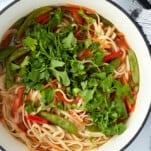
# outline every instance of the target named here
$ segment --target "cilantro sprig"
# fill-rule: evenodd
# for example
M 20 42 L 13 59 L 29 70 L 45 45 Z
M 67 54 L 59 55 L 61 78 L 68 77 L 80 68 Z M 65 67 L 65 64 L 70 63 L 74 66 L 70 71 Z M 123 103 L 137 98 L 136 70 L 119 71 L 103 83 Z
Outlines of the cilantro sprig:
M 30 28 L 26 33 L 26 36 L 23 40 L 23 45 L 31 50 L 29 56 L 26 56 L 21 64 L 20 74 L 22 78 L 22 82 L 29 88 L 35 89 L 39 89 L 41 91 L 42 99 L 44 106 L 52 107 L 52 101 L 55 95 L 54 90 L 52 89 L 44 89 L 44 84 L 53 79 L 57 79 L 62 86 L 66 86 L 66 93 L 68 93 L 68 96 L 73 96 L 80 95 L 84 101 L 83 105 L 80 109 L 88 112 L 90 116 L 93 120 L 93 127 L 109 136 L 122 133 L 126 127 L 125 123 L 124 123 L 128 116 L 128 114 L 123 100 L 123 96 L 127 96 L 133 103 L 132 97 L 130 93 L 131 89 L 129 85 L 124 85 L 118 80 L 113 77 L 113 73 L 115 68 L 113 64 L 103 64 L 103 60 L 104 54 L 97 42 L 92 42 L 90 38 L 85 41 L 79 41 L 75 38 L 74 34 L 74 28 L 70 25 L 61 28 L 59 32 L 54 32 L 54 31 L 62 21 L 63 13 L 59 8 L 45 26 L 37 23 L 33 23 L 32 32 Z M 82 60 L 78 60 L 78 54 L 85 49 L 89 49 L 91 52 L 91 56 Z M 94 21 L 80 9 L 79 14 L 90 24 Z M 62 103 L 58 103 L 55 107 L 57 107 L 62 110 L 64 107 Z M 28 110 L 31 110 L 30 106 L 28 106 Z

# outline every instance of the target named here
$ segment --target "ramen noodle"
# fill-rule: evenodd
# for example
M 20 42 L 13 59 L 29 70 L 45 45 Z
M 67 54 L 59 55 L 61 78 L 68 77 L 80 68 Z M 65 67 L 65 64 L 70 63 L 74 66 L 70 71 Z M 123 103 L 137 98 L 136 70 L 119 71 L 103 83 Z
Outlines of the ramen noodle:
M 124 34 L 117 29 L 112 23 L 93 10 L 85 7 L 69 4 L 62 6 L 45 6 L 34 10 L 14 23 L 5 33 L 1 39 L 0 48 L 0 118 L 2 123 L 9 131 L 13 136 L 22 142 L 27 145 L 28 149 L 34 151 L 91 151 L 96 149 L 108 141 L 112 136 L 119 135 L 125 131 L 126 127 L 126 122 L 131 113 L 134 109 L 139 88 L 139 74 L 137 61 L 135 53 L 129 46 L 126 41 Z

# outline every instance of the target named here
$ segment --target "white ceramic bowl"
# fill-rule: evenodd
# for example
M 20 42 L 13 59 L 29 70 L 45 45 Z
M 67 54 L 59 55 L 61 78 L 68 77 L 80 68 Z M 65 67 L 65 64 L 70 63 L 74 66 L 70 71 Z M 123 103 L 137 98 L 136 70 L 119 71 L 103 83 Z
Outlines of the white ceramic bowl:
M 151 69 L 150 71 L 151 64 L 151 60 L 149 50 L 142 34 L 136 26 L 134 22 L 122 11 L 116 6 L 110 2 L 103 0 L 98 1 L 86 0 L 20 0 L 15 3 L 5 10 L 0 16 L 0 39 L 5 31 L 17 20 L 31 11 L 36 8 L 46 5 L 57 5 L 61 4 L 72 3 L 82 5 L 94 9 L 113 23 L 114 23 L 117 28 L 125 34 L 127 41 L 132 49 L 134 50 L 137 56 L 139 64 L 140 72 L 140 89 L 138 94 L 138 98 L 136 104 L 135 111 L 131 115 L 127 123 L 127 130 L 121 135 L 113 137 L 109 142 L 99 148 L 98 147 L 98 151 L 117 151 L 121 150 L 131 142 L 140 130 L 145 120 L 150 109 L 151 99 L 151 91 L 150 93 L 151 85 Z M 0 123 L 0 145 L 8 151 L 23 151 L 27 150 L 25 146 L 21 143 L 8 134 L 7 130 L 3 128 Z

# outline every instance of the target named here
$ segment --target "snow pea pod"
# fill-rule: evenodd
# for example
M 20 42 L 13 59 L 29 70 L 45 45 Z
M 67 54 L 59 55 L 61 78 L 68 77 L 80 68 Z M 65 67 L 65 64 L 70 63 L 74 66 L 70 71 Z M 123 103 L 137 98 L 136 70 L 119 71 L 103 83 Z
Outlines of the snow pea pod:
M 19 29 L 17 33 L 17 38 L 19 39 L 23 34 L 29 25 L 32 23 L 33 19 L 34 19 L 40 15 L 45 13 L 51 10 L 52 8 L 49 6 L 45 6 L 40 8 L 39 8 L 35 10 L 28 16 L 27 17 Z
M 4 49 L 0 50 L 0 61 L 3 61 L 4 60 L 12 54 L 16 49 L 16 47 L 14 46 L 10 46 Z
M 16 49 L 17 50 L 13 52 L 8 59 L 8 62 L 11 62 L 15 60 L 28 53 L 29 51 L 30 53 L 30 50 L 26 48 L 21 48 L 23 47 Z
M 13 85 L 14 77 L 13 73 L 11 69 L 11 66 L 9 62 L 7 62 L 6 65 L 6 88 L 8 89 Z
M 119 58 L 117 58 L 113 60 L 110 62 L 111 66 L 112 64 L 114 68 L 115 66 L 115 69 L 119 67 L 121 63 L 121 59 Z
M 130 69 L 132 73 L 132 79 L 134 83 L 134 84 L 139 85 L 139 68 L 137 59 L 136 55 L 134 51 L 130 49 L 129 51 L 128 49 L 128 55 L 129 59 Z
M 46 112 L 41 112 L 40 115 L 41 116 L 46 119 L 50 122 L 61 127 L 62 128 L 71 133 L 77 135 L 77 129 L 75 125 L 71 122 L 68 120 L 61 117 L 57 115 Z

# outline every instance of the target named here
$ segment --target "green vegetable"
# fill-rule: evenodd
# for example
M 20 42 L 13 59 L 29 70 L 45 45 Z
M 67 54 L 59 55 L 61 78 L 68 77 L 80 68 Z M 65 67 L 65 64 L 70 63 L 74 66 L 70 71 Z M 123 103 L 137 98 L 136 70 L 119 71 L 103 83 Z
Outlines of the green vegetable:
M 31 51 L 29 49 L 19 48 L 17 49 L 12 53 L 8 59 L 8 62 L 11 62 L 18 59 L 22 56 L 28 53 L 29 52 Z
M 109 26 L 113 26 L 113 24 L 107 19 L 100 15 L 100 19 L 104 24 Z
M 120 66 L 121 62 L 120 58 L 118 58 L 113 60 L 109 63 L 113 66 L 114 66 L 115 70 L 116 69 Z
M 71 32 L 66 36 L 68 37 L 65 37 L 62 41 L 64 50 L 65 49 L 67 49 L 71 51 L 74 50 L 77 45 L 77 40 L 74 36 L 72 32 Z
M 42 98 L 42 102 L 43 100 L 44 104 L 49 104 L 47 105 L 51 104 L 54 98 L 55 94 L 54 90 L 51 88 L 46 88 L 48 89 L 43 89 L 41 92 Z
M 139 85 L 139 68 L 137 58 L 134 51 L 132 50 L 128 50 L 129 61 L 130 65 L 130 69 L 132 73 L 132 79 L 134 83 L 134 84 Z
M 25 31 L 32 22 L 33 20 L 34 19 L 40 15 L 49 11 L 52 9 L 50 6 L 45 6 L 40 8 L 39 8 L 35 10 L 31 13 L 30 14 L 25 20 L 21 27 L 19 29 L 17 33 L 17 38 L 20 38 Z
M 44 118 L 48 120 L 50 122 L 58 126 L 59 126 L 64 129 L 70 133 L 72 133 L 76 135 L 78 134 L 76 126 L 71 122 L 68 120 L 61 117 L 57 115 L 45 112 L 40 112 L 40 115 Z
M 18 49 L 14 46 L 10 46 L 2 50 L 0 50 L 0 61 L 4 60 L 12 54 L 15 50 L 16 49 Z
M 29 52 L 29 50 L 28 49 L 20 48 L 18 49 L 17 49 L 14 51 L 13 52 L 9 57 L 6 63 L 6 87 L 7 89 L 11 87 L 13 85 L 14 77 L 14 73 L 12 69 L 12 65 L 11 67 L 12 62 L 18 59 L 22 56 Z
M 59 8 L 55 10 L 54 13 L 53 17 L 51 18 L 51 22 L 49 22 L 48 27 L 49 25 L 49 30 L 52 31 L 57 27 L 57 25 L 61 23 L 62 22 L 63 12 L 60 8 Z
M 86 23 L 92 24 L 94 21 L 95 20 L 91 17 L 85 14 L 83 10 L 81 8 L 78 12 L 80 16 L 81 16 L 88 22 Z
M 11 87 L 13 84 L 14 79 L 14 75 L 11 69 L 10 62 L 7 62 L 6 65 L 6 87 L 7 89 Z
M 52 73 L 58 80 L 59 81 L 63 83 L 63 85 L 68 86 L 70 84 L 70 80 L 66 71 L 65 70 L 63 71 L 59 71 L 55 68 L 59 67 L 63 67 L 64 65 L 64 63 L 59 61 L 53 60 L 51 62 L 50 69 L 52 72 Z
M 41 94 L 41 100 L 38 100 L 34 105 L 31 99 L 29 104 L 25 103 L 25 108 L 29 113 L 36 112 L 41 104 L 43 111 L 39 113 L 40 115 L 51 122 L 51 123 L 61 127 L 69 132 L 77 135 L 77 128 L 72 122 L 57 115 L 45 112 L 47 108 L 54 108 L 67 111 L 75 108 L 87 112 L 93 121 L 92 127 L 89 127 L 89 130 L 97 130 L 109 136 L 120 134 L 125 130 L 126 126 L 125 122 L 129 115 L 126 108 L 123 98 L 126 96 L 132 105 L 134 103 L 131 92 L 132 86 L 127 84 L 123 85 L 119 78 L 115 79 L 114 74 L 115 69 L 121 65 L 120 59 L 115 59 L 105 64 L 103 60 L 107 50 L 102 50 L 99 43 L 95 42 L 90 39 L 84 40 L 79 39 L 75 37 L 77 31 L 70 25 L 68 25 L 68 20 L 65 25 L 61 23 L 67 18 L 64 14 L 64 9 L 53 7 L 54 13 L 49 14 L 50 20 L 45 24 L 40 24 L 34 21 L 36 17 L 45 12 L 48 12 L 52 8 L 47 6 L 36 10 L 23 19 L 24 21 L 16 37 L 21 37 L 24 33 L 25 37 L 22 40 L 23 48 L 16 49 L 10 54 L 4 55 L 9 59 L 6 65 L 7 85 L 8 88 L 13 85 L 15 71 L 21 78 L 22 82 L 27 88 L 32 89 L 39 90 Z M 80 17 L 86 21 L 79 26 L 79 30 L 84 34 L 85 39 L 88 37 L 87 33 L 93 33 L 91 26 L 97 16 L 94 14 L 86 14 L 83 10 L 79 10 Z M 67 98 L 75 99 L 75 102 L 70 104 L 57 100 L 54 105 L 55 92 L 54 87 L 44 88 L 45 84 L 49 84 L 52 80 L 57 81 L 59 88 L 65 88 L 64 92 Z M 135 52 L 128 51 L 130 66 L 132 73 L 132 79 L 134 84 L 139 85 L 138 68 L 136 56 L 133 53 Z M 79 107 L 76 103 L 78 97 L 82 97 L 83 102 Z M 88 57 L 79 58 L 81 52 L 89 53 Z M 100 16 L 105 25 L 111 25 L 109 21 Z

